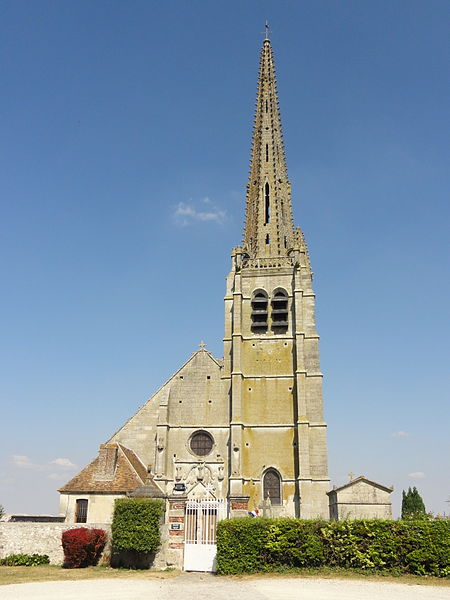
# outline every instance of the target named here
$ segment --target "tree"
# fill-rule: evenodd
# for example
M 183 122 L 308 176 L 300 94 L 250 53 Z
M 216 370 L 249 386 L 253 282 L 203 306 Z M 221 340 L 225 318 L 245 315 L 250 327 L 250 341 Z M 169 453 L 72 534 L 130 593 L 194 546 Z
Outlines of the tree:
M 413 492 L 414 502 L 415 512 L 421 514 L 426 514 L 426 510 L 425 505 L 421 496 L 416 488 L 417 487 L 413 487 Z
M 401 519 L 413 519 L 420 518 L 426 515 L 426 511 L 425 506 L 423 500 L 418 491 L 415 485 L 411 491 L 411 487 L 409 487 L 407 492 L 403 491 L 402 496 L 402 504 Z

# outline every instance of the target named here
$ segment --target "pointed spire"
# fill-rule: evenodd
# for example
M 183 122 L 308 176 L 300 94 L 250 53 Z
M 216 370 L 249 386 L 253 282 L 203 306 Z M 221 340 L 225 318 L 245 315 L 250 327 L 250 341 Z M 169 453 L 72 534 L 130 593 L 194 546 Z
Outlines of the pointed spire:
M 287 256 L 288 252 L 294 245 L 294 235 L 290 189 L 288 178 L 277 93 L 274 59 L 271 44 L 268 38 L 268 24 L 266 21 L 266 34 L 261 51 L 257 96 L 249 181 L 247 187 L 246 210 L 246 218 L 244 234 L 244 247 L 250 257 L 266 257 Z

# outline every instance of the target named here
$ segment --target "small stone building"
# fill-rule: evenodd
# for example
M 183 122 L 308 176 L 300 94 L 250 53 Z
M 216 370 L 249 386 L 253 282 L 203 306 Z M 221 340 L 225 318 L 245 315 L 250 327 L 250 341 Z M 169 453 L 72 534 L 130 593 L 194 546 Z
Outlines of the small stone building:
M 115 499 L 128 496 L 132 492 L 146 488 L 146 497 L 164 498 L 164 494 L 154 483 L 145 466 L 135 452 L 116 442 L 101 445 L 98 456 L 77 475 L 60 489 L 60 513 L 66 515 L 66 522 L 91 523 L 111 523 Z
M 364 519 L 392 519 L 391 496 L 394 487 L 387 487 L 372 481 L 363 476 L 359 477 L 352 479 L 345 485 L 338 487 L 334 486 L 333 490 L 327 492 L 329 497 L 330 517 L 333 520 Z

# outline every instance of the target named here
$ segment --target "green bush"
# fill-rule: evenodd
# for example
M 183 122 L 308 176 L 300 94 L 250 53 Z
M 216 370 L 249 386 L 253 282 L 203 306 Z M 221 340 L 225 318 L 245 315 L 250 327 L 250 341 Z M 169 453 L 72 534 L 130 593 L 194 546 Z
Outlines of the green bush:
M 271 520 L 265 542 L 265 550 L 268 554 L 267 558 L 270 563 L 291 567 L 295 567 L 318 566 L 323 564 L 324 556 L 324 546 L 323 541 L 318 533 L 319 529 L 326 523 L 321 521 L 303 521 L 301 529 L 298 525 L 299 521 L 291 519 L 278 519 Z
M 272 520 L 260 517 L 253 519 L 232 519 L 220 521 L 217 526 L 217 569 L 219 573 L 249 573 L 264 570 L 265 559 L 264 554 L 264 543 L 266 538 L 269 525 Z
M 131 551 L 148 553 L 149 552 L 155 552 L 160 544 L 160 523 L 165 507 L 164 501 L 153 499 L 133 499 L 123 498 L 115 501 L 115 505 L 112 526 L 112 543 L 113 551 Z
M 225 574 L 327 566 L 343 568 L 361 569 L 374 572 L 388 571 L 444 577 L 450 577 L 450 520 L 393 521 L 373 520 L 332 522 L 281 518 L 277 519 L 243 519 L 222 520 L 217 527 L 217 567 L 219 573 Z
M 0 566 L 32 566 L 45 565 L 50 563 L 48 555 L 32 554 L 12 554 L 0 560 Z

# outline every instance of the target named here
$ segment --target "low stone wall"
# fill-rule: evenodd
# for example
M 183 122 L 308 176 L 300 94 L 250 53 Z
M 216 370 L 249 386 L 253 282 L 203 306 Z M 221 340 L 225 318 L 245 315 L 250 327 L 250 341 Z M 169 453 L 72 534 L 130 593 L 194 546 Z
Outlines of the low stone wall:
M 111 536 L 111 524 L 79 524 L 57 523 L 4 522 L 0 522 L 0 559 L 9 555 L 22 553 L 27 554 L 45 554 L 49 556 L 51 564 L 62 565 L 64 558 L 61 542 L 61 536 L 63 531 L 80 527 L 99 528 L 106 531 L 110 541 Z M 108 552 L 108 544 L 104 551 Z
M 63 531 L 80 527 L 99 528 L 106 531 L 108 539 L 103 555 L 110 555 L 111 549 L 111 524 L 100 523 L 96 524 L 78 524 L 60 523 L 0 522 L 0 559 L 12 554 L 45 554 L 49 556 L 50 563 L 56 565 L 62 565 L 64 558 L 61 542 L 61 536 Z M 171 566 L 180 567 L 178 557 L 166 556 L 168 548 L 168 525 L 161 525 L 161 547 L 156 554 L 151 568 L 161 570 Z

